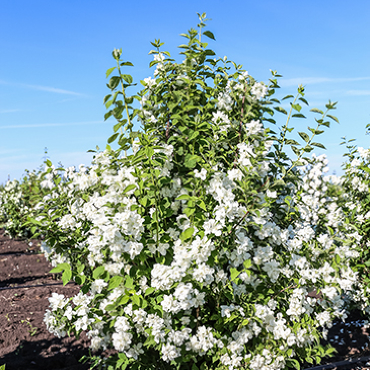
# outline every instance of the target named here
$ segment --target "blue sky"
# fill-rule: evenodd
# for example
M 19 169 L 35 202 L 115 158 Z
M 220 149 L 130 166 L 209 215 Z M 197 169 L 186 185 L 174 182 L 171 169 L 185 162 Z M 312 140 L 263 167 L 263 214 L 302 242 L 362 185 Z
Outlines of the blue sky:
M 256 79 L 267 82 L 270 77 L 270 69 L 276 70 L 284 76 L 280 83 L 282 95 L 294 94 L 299 83 L 306 86 L 306 96 L 311 106 L 323 109 L 328 100 L 338 101 L 337 110 L 332 113 L 340 119 L 340 124 L 335 124 L 320 138 L 327 148 L 331 171 L 339 172 L 345 147 L 339 145 L 341 137 L 356 138 L 358 146 L 369 147 L 370 136 L 365 135 L 365 127 L 370 121 L 370 78 L 369 63 L 370 57 L 368 16 L 370 12 L 370 1 L 312 0 L 308 2 L 251 0 L 225 2 L 216 0 L 208 1 L 133 1 L 112 0 L 108 2 L 95 0 L 65 1 L 20 0 L 16 1 L 0 0 L 0 119 L 0 182 L 21 177 L 25 169 L 35 169 L 42 164 L 45 146 L 50 159 L 56 164 L 60 162 L 65 166 L 89 163 L 91 156 L 85 152 L 96 147 L 104 148 L 108 137 L 112 134 L 113 119 L 103 122 L 105 110 L 103 99 L 108 92 L 104 71 L 115 65 L 110 52 L 115 48 L 122 48 L 124 58 L 136 66 L 126 71 L 134 76 L 135 83 L 153 74 L 148 65 L 153 58 L 147 54 L 151 49 L 150 41 L 160 38 L 165 44 L 163 48 L 178 56 L 177 46 L 184 41 L 179 35 L 198 23 L 196 12 L 206 12 L 209 19 L 208 28 L 215 34 L 216 42 L 210 41 L 210 47 L 221 57 L 226 56 L 244 67 Z M 294 124 L 298 129 L 314 125 L 313 114 L 306 120 L 299 120 Z

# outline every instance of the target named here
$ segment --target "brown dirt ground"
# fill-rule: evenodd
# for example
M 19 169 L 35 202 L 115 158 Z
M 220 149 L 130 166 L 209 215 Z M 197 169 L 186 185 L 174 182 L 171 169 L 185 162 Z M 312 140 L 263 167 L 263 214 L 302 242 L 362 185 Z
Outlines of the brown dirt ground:
M 57 280 L 55 275 L 49 273 L 52 267 L 39 251 L 39 242 L 34 240 L 31 245 L 26 241 L 7 238 L 4 234 L 4 230 L 0 230 L 0 365 L 6 364 L 6 370 L 27 370 L 31 369 L 44 370 L 58 369 L 79 370 L 85 370 L 89 368 L 89 364 L 83 364 L 79 362 L 82 356 L 87 355 L 89 343 L 87 338 L 83 336 L 78 340 L 68 337 L 60 339 L 48 332 L 43 322 L 44 312 L 49 307 L 48 297 L 54 292 L 68 296 L 76 294 L 79 289 L 72 284 L 64 286 Z M 25 287 L 37 285 L 39 287 Z M 58 285 L 45 285 L 47 284 L 60 284 Z
M 72 370 L 86 370 L 90 368 L 88 363 L 83 364 L 78 361 L 85 355 L 88 355 L 89 340 L 83 334 L 79 340 L 72 337 L 58 338 L 48 332 L 43 322 L 44 313 L 49 305 L 48 299 L 53 291 L 66 296 L 71 296 L 77 293 L 80 288 L 72 284 L 63 286 L 57 276 L 49 273 L 52 267 L 46 260 L 39 250 L 39 240 L 27 241 L 16 239 L 11 239 L 4 235 L 4 230 L 0 228 L 0 365 L 6 364 L 6 370 L 45 370 L 55 369 Z M 345 322 L 337 321 L 329 331 L 327 343 L 332 344 L 337 350 L 336 357 L 323 361 L 323 365 L 359 357 L 370 356 L 370 329 L 363 328 L 364 318 L 360 312 L 354 311 Z M 370 364 L 365 361 L 338 367 L 342 370 L 347 369 L 370 369 Z M 315 364 L 304 364 L 303 368 L 315 367 Z

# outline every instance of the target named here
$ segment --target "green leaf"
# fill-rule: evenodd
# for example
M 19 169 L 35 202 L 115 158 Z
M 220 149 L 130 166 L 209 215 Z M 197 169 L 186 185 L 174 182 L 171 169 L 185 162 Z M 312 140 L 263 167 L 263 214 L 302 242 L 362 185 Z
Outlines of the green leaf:
M 287 113 L 285 109 L 279 106 L 278 107 L 274 107 L 275 110 L 286 115 L 287 115 Z
M 85 268 L 85 265 L 84 264 L 81 264 L 77 265 L 77 271 L 80 275 L 82 273 Z
M 140 307 L 140 297 L 138 295 L 134 294 L 131 298 L 132 302 L 138 306 Z
M 320 134 L 324 133 L 324 130 L 319 130 L 308 127 L 308 128 L 312 133 L 316 135 L 320 135 Z
M 307 100 L 305 98 L 301 97 L 298 99 L 303 102 L 308 106 L 309 106 L 309 104 Z
M 202 34 L 204 35 L 211 39 L 215 40 L 214 34 L 210 31 L 206 31 Z
M 118 302 L 118 304 L 123 305 L 125 305 L 128 301 L 129 303 L 130 297 L 127 295 L 123 296 Z
M 111 290 L 119 286 L 123 280 L 123 278 L 124 277 L 118 275 L 114 276 L 110 279 L 108 287 L 108 290 Z
M 133 80 L 132 76 L 127 74 L 123 74 L 122 76 L 121 74 L 122 79 L 128 83 L 129 84 L 130 84 L 134 81 Z
M 330 127 L 330 123 L 327 121 L 323 122 L 320 124 L 323 125 L 329 128 Z
M 310 140 L 308 135 L 306 133 L 302 132 L 298 132 L 298 133 L 302 139 L 306 142 L 308 142 Z
M 189 227 L 191 228 L 187 228 L 184 232 L 181 233 L 180 238 L 180 239 L 184 241 L 185 240 L 189 239 L 191 236 L 192 238 L 192 236 L 194 232 L 194 228 L 193 227 Z
M 300 370 L 300 363 L 295 359 L 289 359 L 289 361 L 291 361 L 294 365 L 294 367 L 298 370 Z M 312 363 L 312 359 L 311 362 L 307 360 L 311 358 L 306 358 L 306 360 L 307 362 Z
M 338 118 L 332 115 L 329 115 L 328 113 L 327 117 L 328 117 L 335 121 L 339 124 L 339 122 Z
M 148 288 L 147 288 L 145 292 L 145 296 L 149 295 L 156 290 L 154 289 L 156 288 L 150 287 Z
M 207 49 L 203 52 L 207 55 L 211 55 L 212 56 L 217 54 L 212 50 L 208 49 Z
M 185 158 L 185 160 L 184 164 L 187 168 L 191 168 L 190 169 L 195 167 L 199 159 L 200 158 L 196 155 L 187 154 Z
M 197 205 L 202 209 L 205 211 L 207 211 L 206 205 L 203 200 L 201 200 L 197 202 Z
M 122 125 L 122 123 L 121 122 L 117 123 L 117 124 L 113 126 L 113 129 L 115 133 L 119 130 Z
M 110 82 L 109 80 L 108 87 L 112 90 L 114 90 L 118 85 L 120 81 L 120 78 L 117 76 L 113 76 L 112 78 L 111 76 Z
M 128 185 L 126 188 L 125 188 L 123 192 L 124 194 L 134 189 L 136 189 L 137 185 L 133 184 Z
M 63 271 L 67 269 L 70 269 L 70 265 L 67 263 L 62 263 L 55 267 L 49 272 L 52 273 L 58 273 Z
M 230 277 L 231 281 L 234 281 L 241 272 L 234 268 L 231 268 L 230 271 Z
M 144 197 L 139 200 L 140 204 L 142 204 L 145 208 L 148 202 L 148 198 L 146 197 Z
M 294 96 L 292 95 L 288 95 L 284 97 L 281 99 L 283 100 L 291 98 L 294 98 Z
M 116 305 L 114 304 L 108 304 L 105 308 L 106 311 L 112 311 L 116 309 Z
M 113 113 L 113 111 L 112 110 L 108 111 L 106 114 L 105 112 L 104 119 L 105 120 L 107 120 Z
M 112 135 L 112 136 L 108 138 L 107 142 L 110 143 L 114 142 L 118 136 L 119 134 L 120 133 L 116 133 Z
M 185 212 L 186 216 L 190 217 L 195 211 L 195 208 L 190 208 L 188 207 L 184 209 L 184 214 Z
M 291 104 L 292 108 L 297 111 L 300 112 L 302 108 L 299 104 Z
M 176 198 L 176 201 L 182 200 L 186 200 L 191 199 L 191 196 L 187 194 L 183 194 Z
M 133 288 L 134 287 L 133 282 L 133 278 L 127 275 L 126 277 L 125 286 L 126 287 L 129 289 Z
M 301 145 L 296 141 L 292 139 L 287 139 L 285 143 L 287 144 L 285 145 L 299 145 L 297 146 Z
M 323 144 L 314 142 L 312 142 L 311 145 L 314 146 L 324 149 L 326 149 L 326 148 Z
M 322 115 L 324 114 L 323 111 L 320 110 L 316 108 L 313 108 L 309 111 L 316 113 L 318 113 Z
M 72 276 L 72 272 L 70 267 L 68 264 L 68 268 L 64 270 L 63 274 L 62 275 L 62 279 L 63 285 L 65 285 L 71 280 Z
M 306 118 L 303 114 L 299 113 L 295 113 L 297 114 L 293 114 L 292 117 L 301 118 Z
M 94 279 L 98 279 L 105 271 L 105 270 L 104 266 L 98 266 L 98 267 L 94 269 L 93 273 L 93 277 Z
M 117 68 L 115 67 L 113 67 L 109 69 L 106 71 L 106 78 L 108 78 L 111 73 Z
M 145 151 L 147 158 L 151 158 L 152 157 L 154 153 L 154 149 L 149 147 L 147 147 L 146 146 Z

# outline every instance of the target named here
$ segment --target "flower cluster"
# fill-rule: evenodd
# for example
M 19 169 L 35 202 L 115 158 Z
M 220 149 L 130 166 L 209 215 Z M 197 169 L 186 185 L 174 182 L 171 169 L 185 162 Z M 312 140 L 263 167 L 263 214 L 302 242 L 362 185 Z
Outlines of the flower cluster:
M 16 180 L 8 180 L 6 184 L 0 186 L 0 223 L 10 237 L 31 237 L 33 233 L 37 231 L 37 227 L 30 229 L 29 225 L 26 225 L 28 217 L 35 217 L 37 213 L 37 205 L 48 192 L 42 185 L 43 182 L 46 175 L 43 170 L 39 169 L 40 170 L 31 172 L 27 171 L 27 175 L 20 181 Z

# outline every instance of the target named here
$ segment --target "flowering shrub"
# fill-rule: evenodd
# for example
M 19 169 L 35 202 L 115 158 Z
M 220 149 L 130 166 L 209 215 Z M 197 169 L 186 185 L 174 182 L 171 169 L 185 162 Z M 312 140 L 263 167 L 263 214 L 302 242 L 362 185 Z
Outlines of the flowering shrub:
M 54 265 L 54 272 L 63 271 L 63 282 L 73 279 L 81 286 L 81 291 L 70 299 L 53 292 L 45 319 L 49 330 L 59 336 L 87 331 L 93 350 L 114 348 L 118 353 L 96 363 L 113 369 L 225 369 L 243 368 L 276 370 L 306 362 L 317 362 L 332 351 L 318 344 L 335 317 L 346 318 L 344 295 L 351 296 L 358 283 L 357 274 L 350 266 L 351 260 L 357 258 L 359 238 L 354 234 L 347 236 L 343 230 L 344 210 L 327 196 L 328 184 L 325 176 L 325 157 L 306 157 L 314 146 L 323 146 L 313 140 L 334 117 L 328 114 L 335 104 L 326 104 L 327 112 L 312 110 L 320 115 L 316 127 L 299 133 L 304 145 L 288 137 L 290 118 L 303 118 L 301 103 L 307 104 L 302 86 L 295 97 L 287 96 L 291 107 L 288 114 L 273 95 L 278 86 L 276 71 L 268 86 L 256 81 L 239 65 L 224 58 L 218 60 L 201 37 L 215 38 L 210 31 L 203 31 L 205 18 L 202 14 L 198 31 L 192 30 L 183 35 L 189 43 L 180 46 L 184 59 L 180 64 L 159 48 L 163 45 L 158 39 L 154 43 L 154 76 L 143 80 L 144 90 L 129 98 L 125 93 L 133 83 L 132 76 L 121 73 L 121 67 L 133 65 L 121 60 L 121 50 L 114 50 L 113 56 L 118 65 L 108 70 L 107 76 L 118 71 L 107 83 L 112 92 L 104 100 L 109 110 L 105 117 L 114 116 L 118 121 L 108 142 L 118 141 L 119 149 L 96 153 L 92 166 L 66 169 L 64 181 L 50 169 L 50 194 L 44 201 L 36 223 L 45 237 L 44 250 Z M 287 115 L 286 124 L 279 128 L 273 118 L 275 111 Z M 142 130 L 135 132 L 133 123 L 136 118 L 142 123 Z M 285 151 L 290 146 L 297 157 L 291 158 Z M 134 108 L 134 99 L 140 101 L 141 109 Z
M 0 187 L 0 223 L 4 227 L 7 234 L 12 237 L 31 237 L 34 232 L 38 229 L 34 226 L 30 228 L 26 220 L 30 217 L 36 218 L 37 205 L 47 193 L 47 190 L 43 188 L 43 183 L 45 175 L 41 169 L 40 170 L 31 172 L 27 171 L 27 173 L 21 181 L 16 180 L 8 181 L 5 185 Z
M 358 147 L 351 143 L 353 140 L 345 141 L 341 144 L 347 144 L 348 152 L 345 156 L 349 158 L 343 165 L 345 173 L 337 184 L 333 193 L 344 214 L 345 218 L 343 222 L 347 231 L 347 235 L 351 235 L 358 245 L 357 254 L 357 258 L 351 262 L 352 269 L 359 275 L 359 286 L 353 294 L 351 298 L 356 307 L 369 313 L 370 293 L 368 286 L 370 281 L 369 276 L 370 256 L 369 252 L 370 242 L 369 238 L 370 222 L 370 202 L 369 193 L 370 179 L 369 172 L 370 150 Z

